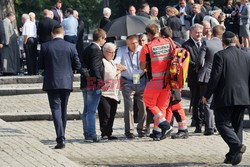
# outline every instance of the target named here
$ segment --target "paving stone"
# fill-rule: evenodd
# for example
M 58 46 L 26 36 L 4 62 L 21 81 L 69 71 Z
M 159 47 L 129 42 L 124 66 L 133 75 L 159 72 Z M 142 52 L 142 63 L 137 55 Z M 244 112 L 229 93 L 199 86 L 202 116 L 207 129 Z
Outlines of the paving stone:
M 189 127 L 190 137 L 187 139 L 174 140 L 169 138 L 158 142 L 151 141 L 153 140 L 147 137 L 143 138 L 136 137 L 134 140 L 129 140 L 124 137 L 124 121 L 120 118 L 115 118 L 114 129 L 113 135 L 118 136 L 120 140 L 114 141 L 110 141 L 102 143 L 85 143 L 83 139 L 82 131 L 82 122 L 78 120 L 68 121 L 66 132 L 66 148 L 62 150 L 54 150 L 59 154 L 64 156 L 82 166 L 151 166 L 206 166 L 223 166 L 224 155 L 228 152 L 228 148 L 222 139 L 218 134 L 211 136 L 203 136 L 202 134 L 198 135 L 193 133 L 194 129 Z M 37 139 L 50 149 L 56 144 L 55 139 L 55 132 L 53 122 L 49 121 L 29 121 L 25 122 L 11 122 L 12 125 Z M 239 167 L 240 166 L 250 166 L 250 151 L 248 148 Z M 244 130 L 244 142 L 248 147 L 250 144 L 250 130 Z M 97 121 L 97 132 L 100 134 L 98 119 Z M 177 130 L 175 124 L 175 133 Z

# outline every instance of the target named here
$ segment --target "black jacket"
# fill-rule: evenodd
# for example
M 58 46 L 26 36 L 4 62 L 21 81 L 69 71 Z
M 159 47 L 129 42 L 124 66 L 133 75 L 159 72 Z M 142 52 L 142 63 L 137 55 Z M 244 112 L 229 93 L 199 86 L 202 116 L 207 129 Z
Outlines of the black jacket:
M 213 93 L 213 97 L 212 108 L 216 109 L 229 106 L 246 105 L 250 105 L 249 91 L 250 77 L 250 54 L 237 48 L 234 46 L 229 46 L 229 47 L 215 54 L 212 68 L 211 77 L 208 84 L 207 93 L 206 91 L 205 96 L 208 100 Z
M 100 27 L 102 30 L 104 26 L 105 28 L 105 25 L 109 23 L 110 21 L 111 20 L 105 17 L 103 17 L 100 22 Z
M 54 26 L 60 24 L 57 21 L 47 17 L 45 17 L 40 21 L 39 21 L 37 29 L 37 34 L 39 38 L 39 43 L 41 44 L 52 40 L 51 32 L 52 32 Z
M 90 88 L 99 89 L 105 84 L 103 83 L 104 77 L 104 66 L 102 60 L 103 56 L 102 52 L 98 46 L 94 43 L 92 43 L 84 50 L 82 56 L 81 54 L 81 59 L 82 67 L 85 68 L 89 69 L 89 73 L 90 77 L 86 78 L 82 75 L 81 76 L 81 89 L 86 88 Z
M 0 44 L 3 44 L 4 42 L 5 37 L 4 28 L 2 20 L 0 20 Z
M 202 13 L 197 13 L 194 20 L 194 24 L 197 23 L 202 25 L 203 18 L 206 16 Z M 192 24 L 192 20 L 194 16 L 194 15 L 193 13 L 191 20 L 191 26 Z
M 80 70 L 81 66 L 81 64 L 78 57 L 76 49 L 74 45 L 60 38 L 56 38 L 53 40 L 45 43 L 41 45 L 41 51 L 39 59 L 39 67 L 40 69 L 44 69 L 44 73 L 43 90 L 46 91 L 50 90 L 61 89 L 72 90 L 73 88 L 73 70 Z
M 196 70 L 196 63 L 198 59 L 199 55 L 199 50 L 193 40 L 191 38 L 185 42 L 182 46 L 184 48 L 188 50 L 190 54 L 190 60 L 188 72 L 188 84 L 189 86 L 198 82 L 198 72 Z
M 184 20 L 185 26 L 188 30 L 189 29 L 191 25 L 192 7 L 191 6 L 187 4 L 185 8 L 185 11 L 187 15 L 185 17 L 184 15 Z M 180 6 L 178 5 L 177 4 L 176 8 L 179 12 L 180 10 Z

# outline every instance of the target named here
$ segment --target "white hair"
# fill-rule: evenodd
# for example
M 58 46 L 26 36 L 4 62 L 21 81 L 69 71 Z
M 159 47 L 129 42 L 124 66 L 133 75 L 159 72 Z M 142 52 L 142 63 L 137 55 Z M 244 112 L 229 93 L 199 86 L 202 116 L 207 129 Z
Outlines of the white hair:
M 110 42 L 106 43 L 105 44 L 103 47 L 103 51 L 108 51 L 112 49 L 116 49 L 116 45 Z
M 21 15 L 23 16 L 20 18 L 22 18 L 26 20 L 30 19 L 30 16 L 26 13 Z
M 106 14 L 111 14 L 111 9 L 107 7 L 105 8 L 103 8 L 103 12 L 104 16 Z
M 200 29 L 203 30 L 203 25 L 196 23 L 190 27 L 190 31 L 192 31 L 196 29 Z

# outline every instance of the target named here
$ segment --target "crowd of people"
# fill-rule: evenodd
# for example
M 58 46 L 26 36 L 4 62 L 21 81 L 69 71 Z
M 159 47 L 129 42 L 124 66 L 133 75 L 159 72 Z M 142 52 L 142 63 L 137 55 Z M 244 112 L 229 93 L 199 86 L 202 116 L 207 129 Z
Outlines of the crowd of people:
M 221 9 L 216 6 L 212 7 L 208 1 L 200 0 L 196 3 L 192 0 L 179 0 L 175 6 L 166 6 L 164 16 L 158 18 L 158 8 L 145 3 L 137 10 L 132 4 L 128 9 L 128 15 L 145 17 L 154 21 L 145 28 L 146 33 L 130 35 L 126 39 L 126 45 L 117 47 L 113 42 L 114 38 L 108 38 L 103 28 L 110 22 L 111 8 L 103 8 L 103 17 L 100 22 L 100 27 L 93 32 L 93 42 L 84 49 L 83 43 L 84 23 L 78 21 L 78 12 L 70 8 L 65 9 L 65 19 L 61 10 L 62 4 L 61 0 L 57 0 L 54 7 L 43 11 L 44 18 L 37 23 L 34 13 L 22 14 L 23 27 L 21 29 L 26 56 L 28 75 L 38 75 L 38 69 L 43 69 L 44 81 L 43 90 L 47 92 L 57 136 L 55 148 L 60 149 L 65 147 L 65 132 L 67 117 L 67 107 L 68 99 L 72 90 L 73 71 L 78 71 L 81 75 L 81 87 L 84 99 L 84 107 L 82 116 L 83 126 L 83 134 L 86 142 L 97 142 L 118 139 L 113 134 L 113 125 L 119 100 L 119 95 L 121 91 L 124 101 L 124 133 L 126 138 L 135 139 L 135 129 L 139 137 L 150 137 L 155 141 L 163 140 L 169 136 L 173 139 L 184 139 L 189 137 L 185 113 L 179 100 L 179 96 L 182 86 L 177 90 L 172 87 L 169 74 L 173 73 L 171 65 L 176 48 L 181 48 L 190 55 L 187 81 L 191 96 L 190 107 L 192 114 L 192 126 L 196 127 L 194 133 L 202 133 L 202 126 L 205 125 L 203 135 L 212 135 L 218 131 L 229 146 L 229 151 L 226 155 L 224 163 L 239 164 L 247 147 L 242 143 L 242 123 L 245 108 L 250 105 L 249 92 L 250 57 L 248 53 L 249 45 L 250 4 L 245 0 L 233 4 L 233 0 L 226 0 L 225 6 Z M 16 18 L 12 12 L 0 23 L 1 74 L 18 74 L 20 69 L 19 54 L 16 34 L 11 23 Z M 101 136 L 96 135 L 96 113 L 97 109 L 99 117 Z M 172 135 L 173 126 L 173 115 L 178 123 L 178 132 Z M 150 126 L 153 122 L 153 130 L 150 134 Z

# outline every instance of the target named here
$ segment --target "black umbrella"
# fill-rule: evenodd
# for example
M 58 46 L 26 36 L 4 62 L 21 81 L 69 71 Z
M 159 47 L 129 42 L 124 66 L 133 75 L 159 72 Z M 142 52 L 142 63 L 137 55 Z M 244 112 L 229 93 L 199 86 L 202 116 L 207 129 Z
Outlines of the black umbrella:
M 136 34 L 145 32 L 145 28 L 148 24 L 152 23 L 156 23 L 155 22 L 145 17 L 139 16 L 133 16 L 127 15 L 116 19 L 110 22 L 103 28 L 107 33 L 107 37 L 122 36 L 128 36 Z

